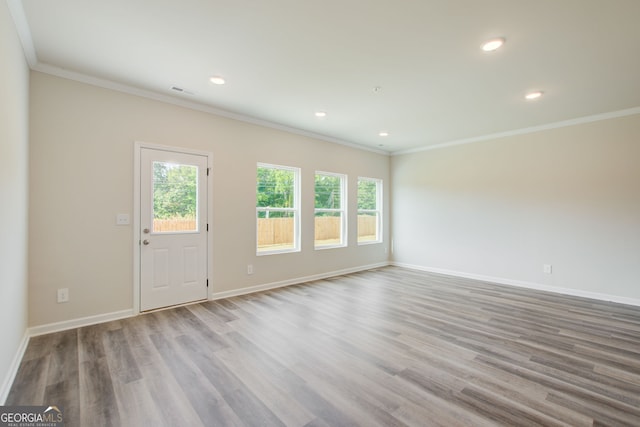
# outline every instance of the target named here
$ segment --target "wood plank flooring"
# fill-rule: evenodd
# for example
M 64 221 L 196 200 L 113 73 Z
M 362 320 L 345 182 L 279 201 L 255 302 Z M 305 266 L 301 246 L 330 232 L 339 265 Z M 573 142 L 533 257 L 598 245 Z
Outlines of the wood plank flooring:
M 63 405 L 67 426 L 345 426 L 561 426 L 640 426 L 640 308 L 504 286 L 393 267 L 388 267 L 260 293 L 150 313 L 133 318 L 36 337 L 31 339 L 6 405 Z

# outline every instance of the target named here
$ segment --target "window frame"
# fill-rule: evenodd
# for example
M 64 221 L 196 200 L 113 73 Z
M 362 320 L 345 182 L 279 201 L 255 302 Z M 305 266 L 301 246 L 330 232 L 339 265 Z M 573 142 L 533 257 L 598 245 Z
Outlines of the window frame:
M 314 176 L 314 250 L 322 250 L 340 248 L 348 246 L 348 236 L 347 227 L 348 223 L 347 196 L 347 184 L 348 176 L 345 174 L 321 171 L 315 171 Z M 315 182 L 318 175 L 330 177 L 336 177 L 340 179 L 340 208 L 335 209 L 319 208 L 315 208 L 315 197 L 316 193 Z M 316 214 L 320 212 L 335 213 L 340 213 L 340 242 L 336 244 L 317 245 L 315 237 L 315 232 L 316 226 L 315 222 Z
M 361 209 L 357 204 L 357 211 L 356 215 L 358 218 L 361 213 L 366 214 L 375 214 L 376 218 L 376 238 L 373 240 L 360 241 L 359 228 L 357 231 L 357 244 L 360 245 L 377 244 L 383 242 L 383 223 L 382 219 L 383 209 L 382 210 L 383 202 L 383 180 L 378 178 L 364 177 L 359 176 L 357 179 L 357 187 L 356 192 L 359 192 L 360 181 L 368 181 L 376 183 L 376 209 Z M 355 202 L 358 204 L 359 200 Z
M 297 167 L 258 162 L 256 166 L 256 179 L 259 168 L 278 169 L 293 172 L 294 176 L 293 201 L 293 207 L 287 208 L 260 207 L 256 206 L 256 212 L 255 216 L 256 222 L 256 255 L 259 256 L 279 254 L 301 252 L 300 235 L 301 211 L 300 207 L 301 203 L 301 169 Z M 294 220 L 293 229 L 293 248 L 266 250 L 262 250 L 258 247 L 259 239 L 259 230 L 258 221 L 260 212 L 292 212 Z M 255 196 L 257 201 L 258 193 L 256 188 Z

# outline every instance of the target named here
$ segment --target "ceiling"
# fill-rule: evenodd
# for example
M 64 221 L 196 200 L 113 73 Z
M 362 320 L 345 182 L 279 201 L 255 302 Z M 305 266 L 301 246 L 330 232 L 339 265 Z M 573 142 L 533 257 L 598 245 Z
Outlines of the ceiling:
M 164 95 L 198 108 L 203 107 L 248 120 L 289 128 L 329 140 L 390 152 L 400 152 L 418 148 L 473 139 L 640 107 L 640 1 L 634 0 L 339 0 L 309 1 L 299 0 L 8 0 L 31 63 L 33 69 L 87 76 L 150 93 Z M 484 41 L 497 36 L 507 39 L 502 49 L 488 53 L 479 48 Z M 539 89 L 545 94 L 535 101 L 525 101 L 524 94 Z M 226 85 L 215 85 L 208 80 L 213 75 L 225 77 Z M 315 111 L 326 111 L 327 117 L 316 118 Z

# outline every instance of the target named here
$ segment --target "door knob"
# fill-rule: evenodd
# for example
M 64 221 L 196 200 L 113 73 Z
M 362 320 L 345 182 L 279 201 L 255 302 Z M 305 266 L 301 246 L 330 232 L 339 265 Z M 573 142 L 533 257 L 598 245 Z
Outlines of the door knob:
M 149 243 L 149 240 L 144 239 L 142 243 L 145 245 L 149 245 L 150 241 Z

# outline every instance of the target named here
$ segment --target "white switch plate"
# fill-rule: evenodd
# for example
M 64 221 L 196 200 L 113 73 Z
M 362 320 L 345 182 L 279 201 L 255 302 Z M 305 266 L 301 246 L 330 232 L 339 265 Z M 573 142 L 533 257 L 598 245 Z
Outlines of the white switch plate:
M 552 274 L 552 265 L 548 264 L 544 264 L 543 267 L 543 272 L 546 274 Z
M 253 266 L 252 264 L 248 264 L 247 267 L 247 273 L 248 275 L 252 275 L 253 273 Z
M 69 289 L 67 288 L 62 288 L 57 290 L 57 302 L 60 303 L 64 303 L 69 301 Z
M 123 213 L 121 213 L 116 215 L 116 225 L 129 225 L 130 223 L 130 219 L 129 214 Z

